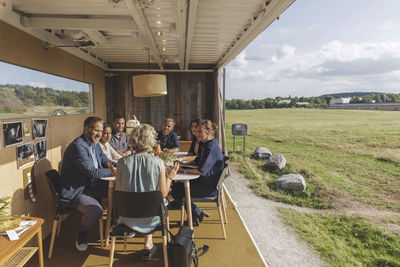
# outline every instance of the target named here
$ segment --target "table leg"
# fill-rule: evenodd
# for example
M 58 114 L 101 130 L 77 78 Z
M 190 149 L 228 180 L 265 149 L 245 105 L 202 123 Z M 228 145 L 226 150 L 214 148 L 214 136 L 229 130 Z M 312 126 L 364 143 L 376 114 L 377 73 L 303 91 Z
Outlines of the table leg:
M 190 186 L 190 182 L 189 180 L 185 180 L 184 182 L 185 194 L 186 204 L 187 216 L 188 220 L 189 228 L 193 230 L 193 222 L 192 218 L 191 201 Z
M 112 205 L 112 199 L 114 187 L 114 183 L 113 181 L 109 181 L 108 196 L 108 203 L 107 212 L 106 227 L 105 244 L 106 248 L 109 244 L 110 231 L 111 223 Z
M 43 255 L 42 237 L 42 232 L 41 227 L 40 227 L 37 234 L 38 248 L 38 254 L 39 262 L 39 266 L 42 267 L 44 266 Z

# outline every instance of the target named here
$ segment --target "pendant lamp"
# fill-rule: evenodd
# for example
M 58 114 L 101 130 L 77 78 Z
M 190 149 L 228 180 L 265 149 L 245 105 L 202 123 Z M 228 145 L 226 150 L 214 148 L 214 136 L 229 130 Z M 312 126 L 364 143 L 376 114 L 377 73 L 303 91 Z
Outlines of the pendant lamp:
M 132 77 L 133 91 L 134 97 L 150 97 L 163 96 L 167 95 L 167 89 L 166 76 L 162 74 L 150 74 L 150 53 L 149 49 L 147 50 L 148 54 L 149 74 L 136 75 Z

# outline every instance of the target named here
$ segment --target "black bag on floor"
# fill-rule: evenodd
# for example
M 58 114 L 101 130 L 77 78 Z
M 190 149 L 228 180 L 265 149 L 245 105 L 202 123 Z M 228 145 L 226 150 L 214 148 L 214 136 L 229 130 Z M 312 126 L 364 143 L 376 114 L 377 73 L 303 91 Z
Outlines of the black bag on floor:
M 198 257 L 205 254 L 208 250 L 208 246 L 204 245 L 199 251 L 196 247 L 193 238 L 193 230 L 192 230 L 186 226 L 181 226 L 177 234 L 174 236 L 169 232 L 171 236 L 171 241 L 168 245 L 168 252 L 170 260 L 171 265 L 175 267 L 190 267 L 192 260 L 195 267 L 199 267 Z

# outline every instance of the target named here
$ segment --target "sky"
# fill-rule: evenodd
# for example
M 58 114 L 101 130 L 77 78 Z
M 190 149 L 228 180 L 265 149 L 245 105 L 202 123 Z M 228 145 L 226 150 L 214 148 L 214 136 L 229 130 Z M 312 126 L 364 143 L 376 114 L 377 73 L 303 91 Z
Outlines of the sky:
M 49 87 L 57 90 L 70 91 L 80 91 L 89 92 L 89 84 L 49 74 L 21 67 L 3 62 L 0 61 L 0 84 L 10 84 L 29 85 L 33 87 L 39 87 L 44 88 Z
M 364 0 L 296 0 L 287 10 L 254 40 L 232 61 L 226 67 L 226 99 L 260 99 L 279 96 L 285 97 L 292 96 L 317 96 L 330 93 L 353 92 L 377 92 L 400 93 L 400 0 L 384 0 L 380 1 Z

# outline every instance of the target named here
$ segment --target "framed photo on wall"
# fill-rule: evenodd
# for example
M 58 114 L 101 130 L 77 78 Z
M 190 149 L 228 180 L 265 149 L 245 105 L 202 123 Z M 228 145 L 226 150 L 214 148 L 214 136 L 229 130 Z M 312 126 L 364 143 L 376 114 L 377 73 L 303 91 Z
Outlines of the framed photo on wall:
M 24 136 L 30 136 L 30 128 L 28 123 L 25 123 L 23 124 L 24 128 Z
M 16 150 L 17 158 L 17 167 L 20 168 L 30 163 L 32 163 L 35 161 L 34 152 L 34 146 L 33 142 L 32 142 L 17 146 Z
M 46 136 L 46 131 L 48 119 L 32 119 L 32 131 L 33 137 L 34 139 L 43 138 Z
M 22 122 L 21 121 L 17 122 L 2 122 L 4 141 L 4 146 L 7 147 L 17 144 L 19 144 L 23 142 L 23 136 L 22 138 L 23 129 Z
M 40 141 L 35 144 L 35 161 L 38 162 L 47 157 L 47 140 L 45 139 Z

